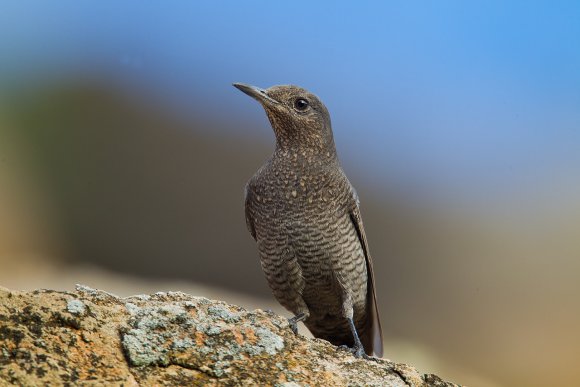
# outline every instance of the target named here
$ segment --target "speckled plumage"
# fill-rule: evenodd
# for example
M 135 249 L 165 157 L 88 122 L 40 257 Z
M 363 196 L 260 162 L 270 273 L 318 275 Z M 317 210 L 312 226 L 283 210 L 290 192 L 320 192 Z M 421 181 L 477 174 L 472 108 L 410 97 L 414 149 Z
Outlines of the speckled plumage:
M 315 337 L 326 339 L 336 345 L 352 346 L 356 344 L 348 319 L 352 319 L 366 353 L 382 356 L 382 335 L 376 303 L 371 260 L 359 209 L 357 195 L 340 166 L 334 144 L 329 114 L 326 108 L 318 98 L 304 89 L 294 86 L 275 86 L 266 90 L 236 84 L 235 86 L 259 101 L 265 109 L 276 135 L 276 148 L 272 156 L 256 173 L 245 187 L 245 205 L 247 226 L 258 246 L 262 267 L 272 291 L 279 302 L 296 316 L 303 316 L 305 324 Z M 300 99 L 306 101 L 308 106 L 303 111 Z

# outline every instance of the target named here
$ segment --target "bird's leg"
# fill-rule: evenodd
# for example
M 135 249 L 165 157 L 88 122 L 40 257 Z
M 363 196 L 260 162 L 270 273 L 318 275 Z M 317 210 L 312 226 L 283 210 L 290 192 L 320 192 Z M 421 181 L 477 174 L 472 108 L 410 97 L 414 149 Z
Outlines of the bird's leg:
M 300 313 L 295 316 L 291 318 L 288 319 L 288 323 L 290 327 L 294 334 L 298 335 L 298 330 L 297 323 L 302 321 L 307 317 L 305 313 Z
M 354 344 L 352 348 L 345 345 L 341 345 L 338 349 L 343 349 L 353 354 L 357 358 L 371 359 L 367 354 L 366 354 L 362 343 L 357 332 L 353 319 L 353 310 L 352 297 L 346 292 L 343 296 L 343 315 L 348 322 L 351 333 L 353 337 L 353 342 Z M 340 280 L 340 276 L 336 276 L 339 281 L 339 284 L 341 284 Z M 344 289 L 343 285 L 340 286 Z
M 345 349 L 349 351 L 357 358 L 371 359 L 371 357 L 366 354 L 362 343 L 359 337 L 355 326 L 352 318 L 347 318 L 351 331 L 354 340 L 354 344 L 352 348 L 345 347 Z

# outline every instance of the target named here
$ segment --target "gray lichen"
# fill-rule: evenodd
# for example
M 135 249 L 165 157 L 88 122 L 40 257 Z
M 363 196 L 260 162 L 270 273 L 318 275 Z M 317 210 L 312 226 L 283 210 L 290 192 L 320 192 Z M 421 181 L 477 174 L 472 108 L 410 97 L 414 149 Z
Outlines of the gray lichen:
M 299 384 L 295 382 L 285 382 L 283 383 L 279 383 L 275 384 L 275 387 L 305 387 L 309 385 Z
M 236 322 L 240 320 L 240 316 L 237 314 L 231 312 L 224 307 L 223 307 L 219 305 L 212 305 L 207 308 L 209 314 L 227 322 Z
M 77 299 L 72 299 L 67 301 L 67 311 L 72 314 L 77 315 L 84 315 L 86 311 L 86 307 L 84 303 L 81 301 Z
M 181 293 L 174 292 L 168 293 L 158 292 L 151 297 L 144 307 L 142 299 L 133 297 L 125 300 L 125 307 L 130 316 L 129 323 L 130 327 L 123 332 L 122 343 L 125 353 L 131 364 L 135 366 L 179 364 L 181 356 L 191 357 L 202 356 L 200 367 L 206 372 L 216 377 L 220 377 L 228 373 L 233 361 L 243 361 L 246 357 L 256 356 L 264 354 L 273 355 L 284 349 L 284 339 L 253 318 L 247 318 L 244 324 L 237 325 L 244 316 L 250 317 L 249 313 L 240 308 L 233 310 L 229 307 L 220 303 L 208 303 L 204 298 L 194 299 Z M 168 303 L 164 301 L 167 297 L 178 299 L 187 297 L 187 300 Z M 242 343 L 237 342 L 234 337 L 244 338 Z
M 88 286 L 80 284 L 75 284 L 75 288 L 79 293 L 84 294 L 88 296 L 93 297 L 99 300 L 108 300 L 113 299 L 118 300 L 119 298 L 117 295 L 101 290 L 94 289 Z
M 284 340 L 278 335 L 274 333 L 270 330 L 262 327 L 258 327 L 254 329 L 259 339 L 257 345 L 253 346 L 246 346 L 246 351 L 251 354 L 259 354 L 263 352 L 273 355 L 284 348 Z
M 174 304 L 164 305 L 149 307 L 141 307 L 131 302 L 126 302 L 125 306 L 131 317 L 130 322 L 131 328 L 123 336 L 122 342 L 124 350 L 132 364 L 136 366 L 141 366 L 154 364 L 165 365 L 170 364 L 169 352 L 172 348 L 179 349 L 185 348 L 186 343 L 190 345 L 193 343 L 190 338 L 182 338 L 174 329 L 167 329 L 173 324 L 178 323 L 182 323 L 184 328 L 193 324 L 193 322 L 188 320 L 188 314 L 182 306 Z
M 169 365 L 169 360 L 167 357 L 167 352 L 162 345 L 163 341 L 159 336 L 151 336 L 147 330 L 137 329 L 132 329 L 123 336 L 122 343 L 125 350 L 126 354 L 132 365 L 136 366 L 159 365 Z

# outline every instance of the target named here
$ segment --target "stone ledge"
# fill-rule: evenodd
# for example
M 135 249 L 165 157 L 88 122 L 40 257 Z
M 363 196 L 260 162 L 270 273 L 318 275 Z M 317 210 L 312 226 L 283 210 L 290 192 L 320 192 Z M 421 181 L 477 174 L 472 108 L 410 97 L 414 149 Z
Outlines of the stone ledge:
M 293 335 L 285 318 L 260 310 L 251 311 L 219 301 L 215 301 L 178 292 L 166 292 L 122 298 L 106 292 L 79 285 L 75 292 L 45 290 L 18 292 L 0 288 L 0 384 L 29 385 L 154 385 L 234 386 L 243 385 L 296 386 L 457 386 L 432 375 L 419 373 L 414 367 L 382 359 L 371 361 L 358 359 L 324 341 Z

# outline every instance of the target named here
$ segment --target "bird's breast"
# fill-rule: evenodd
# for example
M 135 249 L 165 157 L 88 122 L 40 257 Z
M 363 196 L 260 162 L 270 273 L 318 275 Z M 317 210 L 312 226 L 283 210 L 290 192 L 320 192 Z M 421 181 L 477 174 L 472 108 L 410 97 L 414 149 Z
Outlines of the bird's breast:
M 323 170 L 302 173 L 291 168 L 274 168 L 269 170 L 261 170 L 254 178 L 253 188 L 255 199 L 255 205 L 265 211 L 264 215 L 272 216 L 284 216 L 288 217 L 301 216 L 311 213 L 323 213 L 329 216 L 343 216 L 348 193 L 343 182 Z

